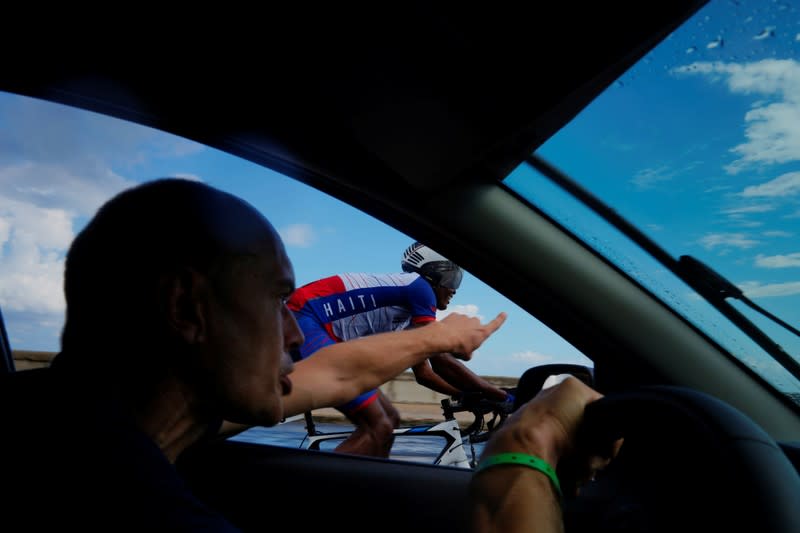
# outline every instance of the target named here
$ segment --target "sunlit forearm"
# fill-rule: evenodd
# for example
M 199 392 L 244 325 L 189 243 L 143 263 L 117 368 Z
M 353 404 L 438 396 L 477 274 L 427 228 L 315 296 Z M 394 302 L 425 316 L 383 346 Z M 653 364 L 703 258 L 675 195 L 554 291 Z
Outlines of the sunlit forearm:
M 292 392 L 284 398 L 284 416 L 290 416 L 318 408 L 339 405 L 368 390 L 376 388 L 435 353 L 444 352 L 459 354 L 462 359 L 469 360 L 476 349 L 505 322 L 507 316 L 503 312 L 485 325 L 473 317 L 452 313 L 443 319 L 425 327 L 403 331 L 377 334 L 327 346 L 316 352 L 313 356 L 298 363 L 290 377 L 293 383 Z
M 428 357 L 433 349 L 440 341 L 432 328 L 426 328 L 426 333 L 416 330 L 392 333 L 383 333 L 327 346 L 321 349 L 312 356 L 295 364 L 295 370 L 290 376 L 293 385 L 291 394 L 284 398 L 284 416 L 290 416 L 318 408 L 339 405 L 370 389 L 376 388 Z
M 492 398 L 498 400 L 504 400 L 506 393 L 483 378 L 473 372 L 461 362 L 457 360 L 449 354 L 438 354 L 433 356 L 429 359 L 432 369 L 448 383 L 457 388 L 463 391 L 476 392 L 482 392 Z

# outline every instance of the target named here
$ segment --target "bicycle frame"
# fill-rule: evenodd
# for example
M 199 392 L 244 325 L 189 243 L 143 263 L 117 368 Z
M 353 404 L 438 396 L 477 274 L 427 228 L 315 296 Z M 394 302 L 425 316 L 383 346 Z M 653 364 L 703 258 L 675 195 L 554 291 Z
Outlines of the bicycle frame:
M 437 437 L 443 439 L 444 443 L 433 462 L 434 465 L 450 466 L 464 468 L 474 468 L 474 456 L 471 461 L 464 448 L 464 438 L 461 433 L 461 429 L 457 420 L 453 418 L 434 424 L 415 425 L 398 428 L 394 430 L 395 438 L 412 437 Z M 304 449 L 318 450 L 327 441 L 341 441 L 351 435 L 351 430 L 331 432 L 320 432 L 311 425 L 307 436 L 301 445 Z
M 436 465 L 473 469 L 477 463 L 477 456 L 472 445 L 477 442 L 482 442 L 488 436 L 488 432 L 482 432 L 485 423 L 484 414 L 494 413 L 497 418 L 500 413 L 501 403 L 477 399 L 467 404 L 451 399 L 442 399 L 441 404 L 444 421 L 433 424 L 424 424 L 401 427 L 394 430 L 395 439 L 407 437 L 436 437 L 442 439 L 444 443 L 432 463 Z M 327 442 L 334 446 L 351 435 L 353 430 L 347 430 L 332 432 L 322 432 L 317 430 L 311 412 L 305 413 L 307 435 L 300 445 L 305 449 L 318 450 Z M 463 411 L 472 412 L 474 419 L 467 429 L 462 429 L 454 413 Z M 471 451 L 470 458 L 465 450 L 465 443 L 470 443 Z M 496 417 L 488 426 L 490 430 L 495 426 Z M 505 412 L 500 418 L 500 423 L 505 416 Z M 511 406 L 505 405 L 506 410 Z

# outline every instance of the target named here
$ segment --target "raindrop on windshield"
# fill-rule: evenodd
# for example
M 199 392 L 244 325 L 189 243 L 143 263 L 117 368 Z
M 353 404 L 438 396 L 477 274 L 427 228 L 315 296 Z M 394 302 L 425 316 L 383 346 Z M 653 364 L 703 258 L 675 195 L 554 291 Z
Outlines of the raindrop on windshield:
M 754 37 L 755 40 L 761 40 L 766 39 L 775 35 L 774 28 L 775 27 L 768 27 L 763 29 L 760 33 L 755 36 Z

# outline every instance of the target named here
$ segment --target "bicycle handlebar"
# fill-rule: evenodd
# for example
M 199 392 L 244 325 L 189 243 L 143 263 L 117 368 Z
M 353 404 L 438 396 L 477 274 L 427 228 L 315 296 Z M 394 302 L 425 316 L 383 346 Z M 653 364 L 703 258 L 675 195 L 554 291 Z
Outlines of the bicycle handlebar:
M 503 401 L 489 399 L 482 392 L 466 392 L 441 401 L 443 412 L 446 419 L 455 419 L 455 413 L 462 412 L 471 412 L 474 418 L 467 428 L 461 430 L 462 436 L 468 436 L 471 442 L 477 443 L 487 440 L 492 431 L 498 428 L 507 416 L 514 411 L 514 396 L 516 389 L 505 389 L 510 397 Z M 485 416 L 492 414 L 491 420 L 486 423 Z M 485 425 L 487 429 L 483 430 Z
M 493 412 L 510 414 L 513 410 L 513 401 L 503 400 L 501 401 L 488 399 L 483 393 L 478 392 L 476 393 L 462 393 L 447 399 L 442 400 L 443 411 L 447 414 L 453 414 L 459 412 L 471 412 L 476 415 L 485 415 Z
M 491 433 L 499 427 L 507 417 L 541 390 L 549 377 L 570 374 L 594 388 L 594 369 L 583 365 L 555 363 L 535 366 L 528 369 L 519 379 L 516 387 L 503 389 L 511 396 L 504 401 L 491 400 L 478 392 L 463 393 L 448 399 L 442 400 L 442 408 L 446 419 L 453 420 L 456 412 L 471 412 L 476 419 L 465 429 L 461 430 L 462 437 L 468 436 L 471 442 L 482 442 L 488 439 Z M 493 415 L 488 424 L 485 419 L 487 415 Z

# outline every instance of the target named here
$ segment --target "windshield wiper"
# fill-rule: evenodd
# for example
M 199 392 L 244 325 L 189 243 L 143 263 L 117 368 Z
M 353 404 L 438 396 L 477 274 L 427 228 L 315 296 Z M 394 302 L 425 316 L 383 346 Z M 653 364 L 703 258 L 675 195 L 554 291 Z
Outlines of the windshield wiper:
M 706 299 L 720 299 L 733 298 L 739 300 L 752 309 L 773 321 L 800 338 L 800 331 L 765 309 L 759 306 L 745 295 L 742 290 L 737 287 L 731 282 L 713 270 L 707 265 L 692 256 L 685 255 L 680 257 L 679 261 L 687 275 L 696 280 L 697 284 L 692 284 L 699 292 L 703 289 Z
M 536 154 L 526 157 L 527 163 L 562 189 L 582 203 L 629 238 L 690 286 L 767 352 L 799 381 L 800 379 L 800 363 L 784 351 L 782 347 L 774 341 L 728 302 L 726 298 L 735 298 L 777 323 L 800 337 L 800 331 L 760 307 L 747 298 L 739 288 L 698 260 L 688 255 L 682 256 L 677 260 L 614 210 L 583 187 Z
M 691 286 L 722 313 L 739 327 L 756 342 L 770 353 L 779 362 L 796 376 L 800 370 L 800 363 L 784 351 L 781 346 L 776 343 L 728 303 L 725 299 L 730 298 L 736 299 L 800 337 L 800 331 L 759 306 L 746 297 L 741 289 L 697 259 L 687 255 L 682 255 L 679 259 L 678 264 L 681 278 Z

